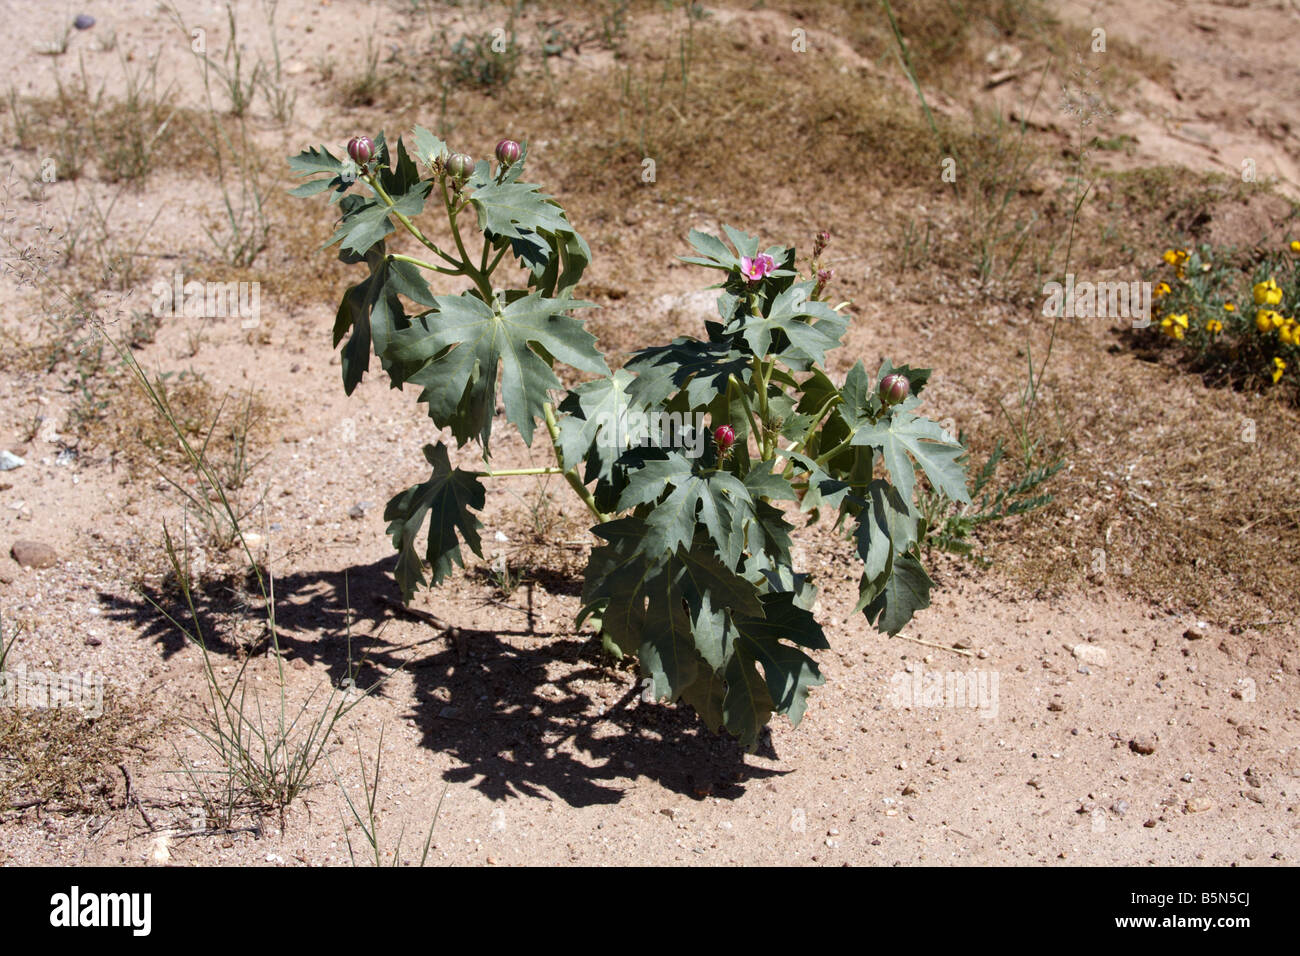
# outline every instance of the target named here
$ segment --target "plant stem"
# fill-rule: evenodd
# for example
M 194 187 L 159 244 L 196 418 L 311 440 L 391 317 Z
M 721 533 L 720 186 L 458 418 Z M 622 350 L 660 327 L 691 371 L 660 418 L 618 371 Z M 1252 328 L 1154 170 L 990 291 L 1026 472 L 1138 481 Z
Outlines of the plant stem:
M 465 274 L 475 283 L 485 303 L 490 305 L 494 298 L 493 289 L 484 272 L 477 270 L 470 264 L 471 260 L 460 233 L 457 222 L 457 216 L 459 209 L 455 208 L 451 198 L 447 192 L 445 177 L 439 181 L 452 234 L 463 263 Z
M 375 193 L 389 208 L 392 215 L 419 241 L 453 266 L 460 267 L 466 266 L 467 263 L 459 262 L 445 253 L 419 230 L 407 216 L 396 210 L 394 202 L 384 189 L 377 176 L 366 176 L 362 178 Z
M 587 489 L 577 473 L 576 465 L 563 472 L 565 479 L 578 496 L 586 505 L 599 522 L 603 523 L 609 520 L 609 516 L 600 511 L 591 492 Z M 548 401 L 543 407 L 545 420 L 551 439 L 556 458 L 562 469 L 564 464 L 559 442 L 559 430 L 553 405 Z
M 564 473 L 562 468 L 551 466 L 521 468 L 478 472 L 474 473 L 481 477 L 494 478 L 526 476 L 558 475 Z
M 460 275 L 465 274 L 463 268 L 453 270 L 424 261 L 411 256 L 401 254 L 389 253 L 388 258 L 392 260 L 405 262 L 433 271 L 448 275 Z
M 760 441 L 760 431 L 758 423 L 750 404 L 749 400 L 741 383 L 736 378 L 734 374 L 729 377 L 729 390 L 733 385 L 738 395 L 739 395 L 756 442 Z

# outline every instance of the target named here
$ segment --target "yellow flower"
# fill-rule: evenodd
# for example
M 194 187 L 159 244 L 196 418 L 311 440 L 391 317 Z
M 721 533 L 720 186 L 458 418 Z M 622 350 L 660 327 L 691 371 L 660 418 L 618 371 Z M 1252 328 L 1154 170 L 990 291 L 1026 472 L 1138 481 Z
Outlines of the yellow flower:
M 1157 297 L 1161 297 L 1170 294 L 1172 288 L 1165 282 L 1161 281 L 1155 286 L 1154 295 Z
M 1274 368 L 1272 372 L 1272 379 L 1274 383 L 1277 383 L 1281 378 L 1286 367 L 1286 363 L 1279 357 L 1275 357 L 1273 360 Z
M 1255 305 L 1278 305 L 1282 300 L 1282 290 L 1271 276 L 1269 279 L 1254 286 L 1253 291 Z
M 1162 255 L 1163 260 L 1170 265 L 1179 266 L 1188 259 L 1188 252 L 1181 250 L 1168 249 Z
M 1176 314 L 1165 317 L 1161 322 L 1161 329 L 1164 334 L 1176 340 L 1183 340 L 1184 336 L 1189 324 L 1187 314 Z
M 1225 311 L 1231 312 L 1235 312 L 1235 305 L 1232 303 L 1225 303 L 1223 307 Z
M 1295 253 L 1300 254 L 1300 239 L 1292 240 L 1289 245 L 1292 252 Z
M 1295 326 L 1291 325 L 1285 325 L 1279 332 L 1280 339 L 1283 344 L 1292 345 L 1297 344 L 1294 339 Z
M 1216 319 L 1211 319 L 1206 322 L 1205 329 L 1210 335 L 1216 335 L 1222 332 L 1223 328 L 1222 322 Z
M 1275 311 L 1270 309 L 1261 309 L 1257 311 L 1255 320 L 1258 331 L 1262 333 L 1266 333 L 1276 328 L 1280 328 L 1284 323 L 1283 317 Z

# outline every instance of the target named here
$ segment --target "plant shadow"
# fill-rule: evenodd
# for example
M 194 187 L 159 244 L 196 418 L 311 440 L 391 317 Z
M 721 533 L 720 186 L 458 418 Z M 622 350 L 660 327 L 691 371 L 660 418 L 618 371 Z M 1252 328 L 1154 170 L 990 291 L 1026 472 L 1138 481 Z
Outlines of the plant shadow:
M 444 773 L 446 781 L 468 784 L 496 801 L 519 796 L 559 800 L 573 807 L 619 803 L 627 791 L 648 781 L 696 800 L 742 796 L 747 782 L 785 773 L 752 765 L 733 737 L 711 733 L 690 707 L 644 702 L 634 673 L 611 665 L 597 638 L 573 633 L 562 625 L 541 625 L 532 611 L 533 582 L 526 583 L 515 597 L 525 606 L 505 606 L 520 617 L 520 628 L 435 627 L 426 612 L 402 610 L 387 559 L 343 570 L 305 571 L 274 579 L 277 640 L 285 659 L 325 668 L 335 688 L 351 678 L 358 688 L 387 697 L 387 678 L 402 670 L 413 683 L 411 709 L 403 715 L 419 730 L 421 747 L 450 755 L 458 766 Z M 232 602 L 229 588 L 217 586 L 194 593 L 195 608 L 210 654 L 237 657 L 252 651 L 228 637 L 232 615 L 249 625 L 266 616 L 256 605 Z M 188 645 L 188 638 L 145 596 L 99 593 L 107 617 L 132 625 L 170 657 Z M 148 595 L 183 624 L 190 615 L 177 596 Z M 620 697 L 605 706 L 591 691 L 614 684 Z M 776 759 L 769 732 L 764 730 L 756 755 Z M 269 651 L 269 639 L 256 646 L 259 652 Z

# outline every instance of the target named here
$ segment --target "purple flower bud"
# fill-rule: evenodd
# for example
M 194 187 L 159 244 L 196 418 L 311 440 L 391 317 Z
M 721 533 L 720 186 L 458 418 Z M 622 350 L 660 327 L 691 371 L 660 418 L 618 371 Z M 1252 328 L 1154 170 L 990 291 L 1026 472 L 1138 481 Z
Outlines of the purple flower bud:
M 375 147 L 373 141 L 367 136 L 354 137 L 348 142 L 347 149 L 349 155 L 358 166 L 365 166 L 373 157 L 375 153 Z
M 495 154 L 499 162 L 504 166 L 509 166 L 518 161 L 523 153 L 519 143 L 508 139 L 503 139 L 496 145 Z
M 734 443 L 736 438 L 734 430 L 731 426 L 723 424 L 717 427 L 714 431 L 714 440 L 720 452 L 725 455 L 728 450 Z
M 910 382 L 904 374 L 894 373 L 884 377 L 879 384 L 879 394 L 882 401 L 887 407 L 901 403 L 910 393 Z
M 462 153 L 455 153 L 448 158 L 446 166 L 449 173 L 456 179 L 462 181 L 468 178 L 474 169 L 474 160 L 469 155 Z
M 813 254 L 816 258 L 821 254 L 829 243 L 831 237 L 829 230 L 823 230 L 816 234 Z

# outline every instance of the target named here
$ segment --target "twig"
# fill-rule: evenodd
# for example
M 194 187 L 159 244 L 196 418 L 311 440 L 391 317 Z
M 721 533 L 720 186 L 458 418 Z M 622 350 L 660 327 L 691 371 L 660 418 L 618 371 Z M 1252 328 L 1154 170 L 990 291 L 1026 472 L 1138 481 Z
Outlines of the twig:
M 156 832 L 156 825 L 147 812 L 135 791 L 132 778 L 130 773 L 124 764 L 118 764 L 119 768 L 125 778 L 126 794 L 125 800 L 128 805 L 134 803 L 151 832 Z
M 410 607 L 386 596 L 379 596 L 382 602 L 407 615 L 437 628 L 455 633 L 458 629 L 448 624 L 429 612 Z
M 911 637 L 900 633 L 892 636 L 897 638 L 906 640 L 929 647 L 958 654 L 969 657 L 973 657 L 974 653 L 972 650 L 926 641 L 922 639 Z

